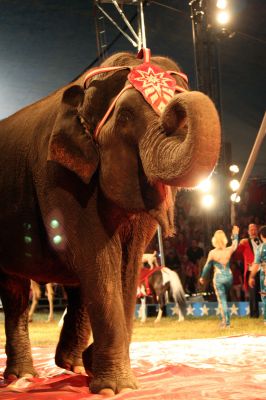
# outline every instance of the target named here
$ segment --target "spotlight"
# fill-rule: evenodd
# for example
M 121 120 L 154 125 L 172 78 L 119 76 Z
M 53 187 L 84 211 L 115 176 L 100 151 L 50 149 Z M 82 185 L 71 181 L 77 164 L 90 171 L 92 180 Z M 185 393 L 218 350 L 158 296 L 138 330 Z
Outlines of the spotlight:
M 196 189 L 198 189 L 202 191 L 203 192 L 207 192 L 209 191 L 211 187 L 211 183 L 210 179 L 207 179 L 199 183 L 199 185 L 197 185 Z
M 202 205 L 203 207 L 209 209 L 207 208 L 211 208 L 214 204 L 214 196 L 210 194 L 209 194 L 202 196 Z
M 230 15 L 228 11 L 219 11 L 216 16 L 216 18 L 217 22 L 221 25 L 226 25 L 230 20 Z
M 225 9 L 228 5 L 228 1 L 226 0 L 217 0 L 216 7 L 220 9 Z
M 236 165 L 231 165 L 229 168 L 230 172 L 234 173 L 234 174 L 239 172 L 239 167 Z
M 232 179 L 234 180 L 231 180 L 229 184 L 231 189 L 233 190 L 231 191 L 235 191 L 233 192 L 237 191 L 240 185 L 239 181 L 236 179 Z
M 239 195 L 236 195 L 236 193 L 233 193 L 230 197 L 231 201 L 235 203 L 239 203 L 241 199 Z

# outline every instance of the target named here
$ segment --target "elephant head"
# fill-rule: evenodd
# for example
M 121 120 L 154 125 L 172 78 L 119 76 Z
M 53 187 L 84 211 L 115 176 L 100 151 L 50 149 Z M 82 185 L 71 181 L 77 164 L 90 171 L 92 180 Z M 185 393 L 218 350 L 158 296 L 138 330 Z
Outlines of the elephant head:
M 170 233 L 173 227 L 172 209 L 173 193 L 180 187 L 190 188 L 197 185 L 199 181 L 209 176 L 216 164 L 218 158 L 220 145 L 220 128 L 218 115 L 212 102 L 206 95 L 195 91 L 188 91 L 187 82 L 176 63 L 166 57 L 153 57 L 144 61 L 129 53 L 118 53 L 105 61 L 99 69 L 85 74 L 64 90 L 60 107 L 50 140 L 48 159 L 58 162 L 78 175 L 84 183 L 88 184 L 94 172 L 98 169 L 100 187 L 106 197 L 119 206 L 129 212 L 147 211 L 157 219 L 166 235 Z M 154 94 L 154 88 L 145 87 L 147 97 L 131 83 L 134 67 L 142 75 L 146 73 L 141 67 L 147 63 L 153 68 L 153 81 L 159 78 L 168 80 L 163 107 L 152 104 L 151 98 Z M 143 55 L 148 58 L 147 53 Z

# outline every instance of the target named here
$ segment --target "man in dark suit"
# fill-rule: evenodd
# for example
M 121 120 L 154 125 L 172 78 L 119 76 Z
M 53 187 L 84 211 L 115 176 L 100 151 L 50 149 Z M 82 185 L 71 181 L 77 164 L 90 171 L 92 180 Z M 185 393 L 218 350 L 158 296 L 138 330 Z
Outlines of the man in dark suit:
M 244 289 L 249 292 L 250 318 L 259 318 L 259 305 L 260 297 L 259 293 L 260 289 L 259 274 L 257 273 L 255 277 L 255 283 L 253 288 L 248 287 L 248 281 L 254 259 L 254 255 L 257 248 L 260 243 L 260 239 L 258 237 L 258 229 L 256 224 L 250 223 L 248 229 L 249 238 L 242 239 L 239 244 L 236 253 L 236 257 L 242 257 L 244 262 Z

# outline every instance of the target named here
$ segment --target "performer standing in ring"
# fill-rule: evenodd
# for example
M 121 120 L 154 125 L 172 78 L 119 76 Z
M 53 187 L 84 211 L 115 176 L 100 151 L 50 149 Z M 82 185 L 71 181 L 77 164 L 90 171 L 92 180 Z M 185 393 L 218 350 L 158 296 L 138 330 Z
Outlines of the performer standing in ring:
M 260 281 L 261 295 L 263 303 L 263 307 L 264 323 L 266 326 L 266 224 L 259 229 L 259 236 L 262 242 L 258 247 L 255 254 L 254 265 L 253 263 L 252 267 L 248 282 L 250 287 L 253 288 L 255 285 L 255 278 L 258 271 L 260 268 Z
M 256 224 L 250 223 L 248 227 L 248 232 L 249 238 L 245 238 L 241 240 L 236 251 L 236 258 L 243 259 L 244 263 L 244 288 L 247 293 L 248 290 L 250 313 L 250 318 L 259 318 L 259 306 L 260 296 L 259 294 L 260 286 L 259 273 L 255 277 L 255 284 L 251 289 L 248 285 L 249 276 L 254 262 L 254 256 L 258 247 L 260 243 L 260 240 L 258 236 L 258 229 Z
M 222 321 L 221 327 L 230 327 L 230 313 L 227 302 L 227 295 L 232 284 L 233 280 L 232 272 L 230 268 L 230 259 L 238 244 L 239 226 L 234 226 L 232 230 L 232 245 L 227 247 L 228 240 L 223 230 L 217 230 L 214 234 L 212 241 L 214 248 L 209 253 L 205 266 L 204 266 L 199 280 L 202 285 L 205 281 L 206 277 L 210 272 L 213 267 L 214 269 L 214 273 L 213 282 L 214 288 L 221 313 Z

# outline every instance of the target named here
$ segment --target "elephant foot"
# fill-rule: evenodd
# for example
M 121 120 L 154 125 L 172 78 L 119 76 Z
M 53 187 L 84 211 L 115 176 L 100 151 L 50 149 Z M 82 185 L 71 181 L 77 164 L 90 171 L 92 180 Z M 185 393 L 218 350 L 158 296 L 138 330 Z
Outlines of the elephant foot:
M 118 375 L 117 371 L 114 377 L 110 374 L 94 376 L 91 380 L 89 384 L 90 392 L 105 395 L 106 397 L 110 397 L 120 393 L 124 393 L 132 391 L 138 388 L 137 382 L 131 371 L 126 377 L 124 372 L 124 370 L 122 375 Z
M 116 366 L 116 362 L 110 362 L 110 366 L 108 368 L 108 359 L 103 356 L 95 357 L 98 362 L 101 357 L 104 361 L 104 365 L 99 365 L 95 366 L 93 363 L 94 342 L 82 353 L 83 362 L 86 372 L 91 378 L 89 386 L 91 392 L 103 395 L 107 397 L 113 396 L 119 393 L 124 393 L 132 391 L 138 388 L 137 381 L 133 374 L 129 364 L 122 363 L 122 365 Z
M 8 380 L 9 381 L 13 381 L 19 378 L 25 377 L 27 378 L 31 378 L 39 375 L 33 366 L 32 361 L 27 362 L 19 363 L 8 361 L 7 366 L 4 372 L 4 378 Z
M 85 368 L 84 368 L 81 356 L 76 355 L 73 351 L 65 349 L 61 349 L 59 346 L 56 351 L 55 360 L 56 365 L 62 368 L 75 373 L 84 375 L 85 373 Z

